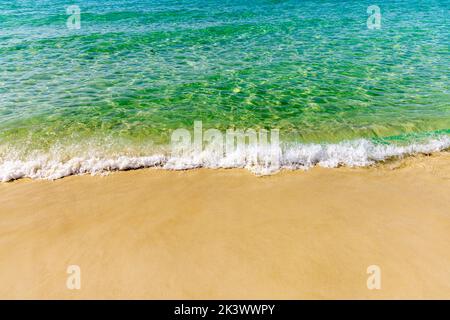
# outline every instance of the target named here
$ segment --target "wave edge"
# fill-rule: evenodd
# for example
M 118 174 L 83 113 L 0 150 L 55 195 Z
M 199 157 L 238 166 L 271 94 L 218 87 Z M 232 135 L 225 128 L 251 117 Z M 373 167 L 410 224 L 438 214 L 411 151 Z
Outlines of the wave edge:
M 0 159 L 0 182 L 6 182 L 23 178 L 53 180 L 59 179 L 67 176 L 87 174 L 96 175 L 103 175 L 113 171 L 119 171 L 132 170 L 153 167 L 170 170 L 185 170 L 199 168 L 245 168 L 258 175 L 266 175 L 276 173 L 282 169 L 305 170 L 315 166 L 334 168 L 341 166 L 354 167 L 364 167 L 393 158 L 397 158 L 419 154 L 426 154 L 443 151 L 450 149 L 450 136 L 444 135 L 428 139 L 427 141 L 411 143 L 406 145 L 386 144 L 376 143 L 366 139 L 361 139 L 331 144 L 307 144 L 295 143 L 285 144 L 281 147 L 279 161 L 275 163 L 270 161 L 255 162 L 253 157 L 256 152 L 266 156 L 268 150 L 242 150 L 220 158 L 205 151 L 200 154 L 190 154 L 185 157 L 173 157 L 162 153 L 148 156 L 136 156 L 120 155 L 109 157 L 91 156 L 84 156 L 74 157 L 64 161 L 55 159 L 48 155 L 41 155 L 32 159 Z

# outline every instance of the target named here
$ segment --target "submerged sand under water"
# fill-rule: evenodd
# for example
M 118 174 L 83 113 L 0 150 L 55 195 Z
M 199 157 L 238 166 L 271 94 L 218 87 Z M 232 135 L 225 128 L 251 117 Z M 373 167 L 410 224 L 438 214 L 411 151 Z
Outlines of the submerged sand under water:
M 55 181 L 22 180 L 0 184 L 0 298 L 60 298 L 64 299 L 119 298 L 185 299 L 248 298 L 286 299 L 309 298 L 450 298 L 450 153 L 445 152 L 430 156 L 418 156 L 366 168 L 314 168 L 309 171 L 285 171 L 275 176 L 257 177 L 243 169 L 172 171 L 149 169 L 115 173 L 106 177 L 74 176 Z M 81 269 L 81 290 L 68 290 L 66 286 L 68 265 L 79 265 Z M 369 265 L 378 265 L 381 270 L 381 290 L 368 290 L 366 285 Z

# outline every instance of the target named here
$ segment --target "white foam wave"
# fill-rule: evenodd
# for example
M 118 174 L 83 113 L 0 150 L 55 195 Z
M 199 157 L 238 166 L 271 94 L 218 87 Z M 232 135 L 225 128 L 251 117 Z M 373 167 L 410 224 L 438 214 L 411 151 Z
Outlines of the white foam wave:
M 12 160 L 6 161 L 0 164 L 0 181 L 5 182 L 21 178 L 42 179 L 55 180 L 67 176 L 84 174 L 88 173 L 93 175 L 106 173 L 111 171 L 137 169 L 142 168 L 159 166 L 162 162 L 164 158 L 163 156 L 138 157 L 122 156 L 113 159 L 95 158 L 83 158 L 79 157 L 64 161 L 53 160 L 46 156 L 42 156 L 32 160 Z
M 182 157 L 173 157 L 161 154 L 146 156 L 117 156 L 111 157 L 90 155 L 82 157 L 74 157 L 67 160 L 56 159 L 51 155 L 41 155 L 30 159 L 0 158 L 0 181 L 5 182 L 21 178 L 42 179 L 52 180 L 72 175 L 89 174 L 106 174 L 111 171 L 137 169 L 151 167 L 157 167 L 170 170 L 183 170 L 202 167 L 209 168 L 246 168 L 257 174 L 270 174 L 284 168 L 289 169 L 307 169 L 316 165 L 331 168 L 341 166 L 358 167 L 371 165 L 378 161 L 382 161 L 394 157 L 401 157 L 416 154 L 437 152 L 450 148 L 450 136 L 443 135 L 421 142 L 412 143 L 407 145 L 385 144 L 376 143 L 363 139 L 332 144 L 292 144 L 284 145 L 280 151 L 278 161 L 272 161 L 273 149 L 261 150 L 248 148 L 223 157 L 205 151 L 200 154 L 189 154 Z

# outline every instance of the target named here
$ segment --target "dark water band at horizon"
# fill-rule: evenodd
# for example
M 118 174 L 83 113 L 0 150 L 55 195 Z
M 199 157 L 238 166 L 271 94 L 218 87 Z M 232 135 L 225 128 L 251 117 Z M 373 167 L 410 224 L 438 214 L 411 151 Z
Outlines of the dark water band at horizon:
M 81 9 L 81 30 L 69 30 L 66 26 L 66 1 L 55 0 L 11 2 L 0 0 L 0 171 L 6 172 L 6 163 L 28 163 L 38 155 L 60 163 L 78 156 L 85 157 L 153 156 L 157 146 L 166 146 L 174 129 L 192 127 L 194 121 L 202 121 L 205 127 L 224 131 L 228 128 L 280 129 L 282 140 L 301 146 L 309 143 L 339 145 L 349 140 L 365 139 L 371 143 L 417 145 L 427 139 L 447 139 L 450 133 L 449 56 L 449 1 L 384 1 L 380 4 L 382 19 L 381 30 L 367 29 L 367 7 L 372 4 L 359 1 L 280 1 L 249 0 L 243 3 L 235 0 L 155 1 L 83 1 L 78 4 Z

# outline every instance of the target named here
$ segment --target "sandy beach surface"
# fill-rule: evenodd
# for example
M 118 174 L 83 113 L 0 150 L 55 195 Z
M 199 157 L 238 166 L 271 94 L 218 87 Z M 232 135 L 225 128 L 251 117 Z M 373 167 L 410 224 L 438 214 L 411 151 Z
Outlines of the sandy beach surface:
M 450 298 L 450 152 L 430 156 L 419 156 L 366 168 L 313 169 L 308 171 L 282 172 L 270 177 L 257 177 L 244 170 L 214 170 L 168 171 L 153 169 L 114 173 L 108 176 L 74 176 L 55 181 L 22 180 L 0 185 L 0 298 L 53 299 L 147 298 L 152 299 L 249 299 Z M 78 265 L 81 270 L 81 290 L 69 290 L 66 286 L 68 265 Z M 381 290 L 367 289 L 367 267 L 378 265 L 381 271 Z

